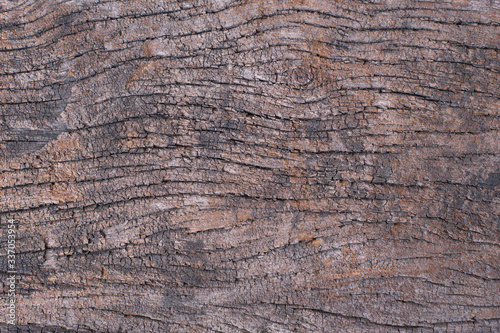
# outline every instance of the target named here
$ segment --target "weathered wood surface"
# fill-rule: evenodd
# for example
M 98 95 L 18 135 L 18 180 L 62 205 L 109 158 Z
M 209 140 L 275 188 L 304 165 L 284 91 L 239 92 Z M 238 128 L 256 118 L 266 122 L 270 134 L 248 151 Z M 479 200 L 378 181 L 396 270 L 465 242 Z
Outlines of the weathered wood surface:
M 500 1 L 323 1 L 306 0 L 232 1 L 219 0 L 159 1 L 0 1 L 0 216 L 3 222 L 12 217 L 18 222 L 18 332 L 101 332 L 500 332 L 500 139 Z M 5 255 L 6 237 L 3 228 L 1 253 Z M 1 277 L 6 291 L 5 257 Z M 1 313 L 2 331 L 8 331 Z

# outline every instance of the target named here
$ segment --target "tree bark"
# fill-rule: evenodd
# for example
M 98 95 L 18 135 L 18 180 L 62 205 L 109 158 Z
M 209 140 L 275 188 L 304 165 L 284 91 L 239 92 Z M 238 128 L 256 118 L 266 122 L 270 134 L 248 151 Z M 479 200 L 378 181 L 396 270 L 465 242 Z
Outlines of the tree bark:
M 3 332 L 500 332 L 500 2 L 496 0 L 454 1 L 313 0 L 63 1 L 0 1 L 0 163 L 1 275 L 4 305 L 8 298 L 8 220 L 16 221 L 16 325 L 9 324 L 5 305 L 0 320 Z

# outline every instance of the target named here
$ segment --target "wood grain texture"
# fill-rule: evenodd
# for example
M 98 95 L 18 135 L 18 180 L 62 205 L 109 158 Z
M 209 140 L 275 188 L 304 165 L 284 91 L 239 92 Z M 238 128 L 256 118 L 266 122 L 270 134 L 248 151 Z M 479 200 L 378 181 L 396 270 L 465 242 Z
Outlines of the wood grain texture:
M 454 1 L 268 0 L 108 1 L 2 0 L 0 12 L 0 216 L 2 225 L 11 217 L 18 223 L 18 325 L 10 330 L 23 332 L 500 332 L 500 2 L 496 0 Z M 2 227 L 0 276 L 6 293 L 6 229 Z M 2 313 L 0 331 L 9 331 Z

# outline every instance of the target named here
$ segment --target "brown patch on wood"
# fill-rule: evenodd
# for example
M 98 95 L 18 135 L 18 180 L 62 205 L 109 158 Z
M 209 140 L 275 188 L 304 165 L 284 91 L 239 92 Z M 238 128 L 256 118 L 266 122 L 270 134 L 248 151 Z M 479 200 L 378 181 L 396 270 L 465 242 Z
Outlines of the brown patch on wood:
M 313 246 L 313 247 L 321 245 L 324 242 L 323 239 L 319 238 L 314 238 L 314 239 L 308 242 L 307 243 L 308 246 Z
M 299 234 L 297 238 L 299 242 L 309 242 L 313 240 L 314 240 L 314 235 L 312 233 L 308 232 L 304 232 L 304 233 Z
M 58 203 L 69 202 L 73 202 L 77 201 L 82 197 L 79 193 L 78 188 L 74 185 L 67 183 L 55 183 L 50 185 L 50 189 L 46 196 L 50 201 L 54 201 Z
M 154 47 L 151 41 L 145 41 L 141 46 L 144 52 L 147 57 L 153 56 L 155 54 Z
M 143 63 L 139 64 L 128 80 L 125 86 L 129 91 L 134 88 L 137 81 L 141 79 L 144 75 L 151 71 L 152 72 L 156 70 L 157 66 L 156 62 L 154 61 L 150 61 Z
M 400 235 L 404 230 L 404 224 L 400 223 L 396 223 L 392 225 L 391 229 L 391 233 L 392 237 L 396 237 Z

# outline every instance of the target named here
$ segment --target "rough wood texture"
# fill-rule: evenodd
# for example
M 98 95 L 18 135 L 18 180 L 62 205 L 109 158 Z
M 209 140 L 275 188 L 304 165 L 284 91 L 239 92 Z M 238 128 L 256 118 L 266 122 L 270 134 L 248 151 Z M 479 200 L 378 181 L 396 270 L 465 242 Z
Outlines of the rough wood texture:
M 2 0 L 0 14 L 0 211 L 1 223 L 12 217 L 19 223 L 17 268 L 20 273 L 17 298 L 18 332 L 155 332 L 500 332 L 500 2 L 496 0 L 458 1 L 255 0 L 123 1 L 10 1 Z M 5 296 L 7 272 L 3 256 L 1 270 Z M 6 237 L 3 227 L 1 253 L 5 255 Z

